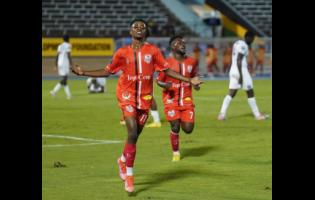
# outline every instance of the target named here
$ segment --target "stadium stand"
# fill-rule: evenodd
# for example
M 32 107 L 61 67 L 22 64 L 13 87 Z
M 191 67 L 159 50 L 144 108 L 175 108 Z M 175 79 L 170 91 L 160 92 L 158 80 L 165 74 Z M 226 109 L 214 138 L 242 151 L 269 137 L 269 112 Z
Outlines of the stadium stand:
M 206 0 L 206 3 L 219 10 L 231 19 L 247 28 L 247 29 L 251 30 L 255 32 L 261 36 L 272 36 L 272 0 Z
M 59 37 L 64 34 L 68 34 L 74 37 L 116 37 L 129 36 L 129 24 L 132 19 L 137 18 L 147 19 L 152 18 L 160 28 L 166 25 L 167 21 L 171 21 L 176 29 L 176 32 L 180 32 L 186 35 L 196 36 L 192 30 L 174 16 L 160 1 L 142 0 L 42 0 L 42 37 Z
M 227 0 L 231 5 L 237 9 L 240 13 L 254 24 L 267 35 L 270 36 L 272 35 L 272 0 Z

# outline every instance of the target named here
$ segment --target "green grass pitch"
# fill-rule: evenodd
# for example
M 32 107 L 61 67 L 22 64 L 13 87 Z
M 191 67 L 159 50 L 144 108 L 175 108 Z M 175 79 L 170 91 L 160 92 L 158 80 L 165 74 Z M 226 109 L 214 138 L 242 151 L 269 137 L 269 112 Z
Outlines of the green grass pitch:
M 124 190 L 123 184 L 118 175 L 116 160 L 121 154 L 126 136 L 125 127 L 119 124 L 121 112 L 117 105 L 115 94 L 117 79 L 107 79 L 108 94 L 88 94 L 84 80 L 69 80 L 69 85 L 73 96 L 72 100 L 67 100 L 62 87 L 55 98 L 50 97 L 49 92 L 58 81 L 54 80 L 43 80 L 42 91 L 42 200 L 122 200 L 126 199 L 155 200 L 272 200 L 272 80 L 254 80 L 254 87 L 257 104 L 261 112 L 269 114 L 271 118 L 266 121 L 255 121 L 252 115 L 247 100 L 245 92 L 240 90 L 231 103 L 228 112 L 228 120 L 224 122 L 215 120 L 219 111 L 224 97 L 228 90 L 228 81 L 206 81 L 199 92 L 194 92 L 194 99 L 196 106 L 195 130 L 189 136 L 181 132 L 180 137 L 180 146 L 182 161 L 175 163 L 171 162 L 172 154 L 169 139 L 169 125 L 165 120 L 161 96 L 161 89 L 156 86 L 154 92 L 159 108 L 162 124 L 162 128 L 144 128 L 137 144 L 137 153 L 134 170 L 135 176 L 135 196 L 129 197 Z M 54 162 L 59 162 L 66 166 L 60 167 L 54 166 Z M 106 143 L 109 141 L 121 141 L 121 143 Z M 150 117 L 147 122 L 152 122 Z

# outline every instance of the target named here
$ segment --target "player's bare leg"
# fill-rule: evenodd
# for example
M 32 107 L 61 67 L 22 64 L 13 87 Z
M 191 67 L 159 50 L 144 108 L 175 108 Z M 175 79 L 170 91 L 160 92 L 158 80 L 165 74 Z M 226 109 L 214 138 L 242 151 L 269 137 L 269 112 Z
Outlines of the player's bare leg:
M 53 90 L 50 91 L 51 96 L 54 97 L 55 97 L 57 92 L 59 91 L 61 87 L 61 83 L 59 82 L 58 82 L 53 89 Z
M 62 86 L 66 83 L 65 76 L 62 76 L 62 80 L 61 78 L 60 82 L 57 83 L 53 89 L 53 90 L 50 91 L 50 94 L 53 96 L 51 97 L 55 97 L 57 93 L 61 88 L 61 86 Z
M 64 76 L 61 82 L 61 83 L 64 87 L 64 90 L 66 94 L 68 100 L 71 99 L 71 95 L 69 86 L 67 85 L 67 81 L 68 77 L 66 76 Z
M 138 139 L 144 127 L 144 125 L 138 124 L 137 125 L 137 131 Z
M 186 122 L 181 121 L 181 129 L 187 134 L 191 134 L 194 128 L 194 123 Z
M 179 142 L 179 138 L 180 124 L 180 120 L 178 119 L 179 120 L 170 121 L 171 129 L 170 136 L 170 140 L 173 152 L 173 157 L 172 161 L 175 162 L 180 160 Z
M 265 115 L 259 112 L 258 106 L 257 106 L 255 97 L 254 96 L 254 91 L 255 90 L 251 89 L 247 91 L 246 91 L 248 99 L 248 103 L 254 115 L 256 120 L 264 120 L 268 118 L 268 115 Z
M 136 154 L 136 144 L 138 137 L 139 136 L 141 132 L 143 127 L 142 126 L 138 126 L 136 119 L 134 116 L 127 116 L 129 117 L 125 117 L 126 126 L 128 135 L 126 143 L 124 149 L 122 157 L 125 157 L 126 172 L 125 181 L 125 189 L 128 193 L 132 193 L 134 190 L 134 184 L 133 167 Z M 119 166 L 119 170 L 122 171 L 120 165 Z M 121 162 L 124 158 L 120 158 Z
M 229 92 L 228 96 L 227 94 L 223 101 L 221 108 L 220 113 L 218 117 L 218 120 L 222 120 L 220 121 L 226 120 L 226 113 L 230 103 L 233 97 L 236 96 L 238 90 L 234 89 L 230 89 Z

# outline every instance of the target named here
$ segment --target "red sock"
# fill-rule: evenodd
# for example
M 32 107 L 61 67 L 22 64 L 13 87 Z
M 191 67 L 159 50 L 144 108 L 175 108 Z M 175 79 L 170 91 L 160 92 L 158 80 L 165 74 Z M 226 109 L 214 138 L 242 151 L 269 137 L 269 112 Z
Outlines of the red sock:
M 178 151 L 179 149 L 179 134 L 175 133 L 171 131 L 170 134 L 170 139 L 173 151 Z
M 136 154 L 136 144 L 130 144 L 126 143 L 125 146 L 124 151 L 123 153 L 126 159 L 126 166 L 129 167 L 133 167 Z

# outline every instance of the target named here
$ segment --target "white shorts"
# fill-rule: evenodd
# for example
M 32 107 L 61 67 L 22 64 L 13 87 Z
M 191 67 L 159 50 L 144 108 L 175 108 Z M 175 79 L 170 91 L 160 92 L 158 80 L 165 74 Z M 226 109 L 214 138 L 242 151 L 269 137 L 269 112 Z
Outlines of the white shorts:
M 238 70 L 231 70 L 229 74 L 230 81 L 229 84 L 229 89 L 241 89 L 241 88 L 246 91 L 252 89 L 253 89 L 253 82 L 251 77 L 247 69 L 246 70 L 242 69 L 243 79 L 242 87 L 239 83 L 239 80 L 240 76 Z
M 68 75 L 70 71 L 69 68 L 70 67 L 66 67 L 65 66 L 61 67 L 58 67 L 58 72 L 59 76 L 64 76 Z

